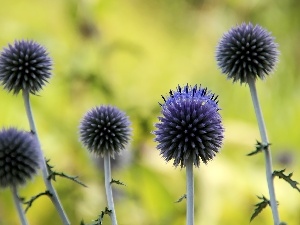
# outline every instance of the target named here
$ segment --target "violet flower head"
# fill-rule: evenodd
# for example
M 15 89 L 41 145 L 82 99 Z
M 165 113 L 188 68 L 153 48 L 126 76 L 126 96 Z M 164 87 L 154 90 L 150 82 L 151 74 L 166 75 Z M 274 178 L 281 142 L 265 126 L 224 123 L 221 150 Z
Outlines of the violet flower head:
M 11 186 L 17 186 L 25 184 L 26 180 L 30 179 L 35 175 L 42 164 L 43 158 L 38 141 L 30 132 L 20 131 L 14 128 L 9 128 L 7 129 L 3 128 L 0 132 L 0 187 L 5 188 Z
M 251 23 L 243 23 L 240 25 L 232 28 L 226 33 L 222 37 L 218 44 L 216 52 L 216 59 L 219 67 L 224 74 L 227 74 L 227 79 L 233 79 L 233 82 L 240 81 L 240 83 L 247 83 L 249 78 L 255 80 L 258 78 L 263 79 L 272 72 L 278 60 L 279 51 L 277 50 L 278 44 L 274 42 L 274 37 L 265 29 L 258 25 L 253 26 Z
M 39 44 L 33 41 L 28 41 L 23 40 L 19 41 L 15 41 L 13 45 L 9 44 L 8 47 L 3 49 L 0 55 L 0 81 L 4 88 L 9 92 L 13 91 L 14 94 L 18 94 L 22 90 L 35 94 L 47 83 L 49 78 L 51 77 L 52 61 L 47 52 L 45 48 Z
M 183 168 L 186 164 L 188 158 L 193 156 L 193 163 L 198 168 L 200 164 L 200 160 L 206 164 L 210 160 L 212 160 L 219 151 L 222 144 L 224 130 L 221 117 L 219 113 L 220 108 L 218 106 L 217 96 L 205 88 L 195 86 L 193 87 L 187 85 L 183 87 L 178 86 L 177 91 L 170 91 L 170 96 L 167 98 L 163 97 L 165 102 L 161 105 L 162 109 L 161 111 L 162 115 L 159 119 L 159 122 L 154 125 L 157 129 L 153 132 L 155 135 L 155 141 L 158 142 L 157 148 L 160 152 L 161 156 L 167 161 L 174 160 L 173 164 L 176 168 L 179 164 Z
M 131 124 L 126 114 L 115 107 L 102 105 L 102 106 L 93 108 L 85 114 L 80 124 L 79 131 L 80 129 L 80 140 L 83 144 L 89 151 L 94 153 L 103 157 L 104 153 L 109 153 L 112 158 L 115 154 L 119 154 L 126 146 L 130 140 L 131 130 L 130 126 Z

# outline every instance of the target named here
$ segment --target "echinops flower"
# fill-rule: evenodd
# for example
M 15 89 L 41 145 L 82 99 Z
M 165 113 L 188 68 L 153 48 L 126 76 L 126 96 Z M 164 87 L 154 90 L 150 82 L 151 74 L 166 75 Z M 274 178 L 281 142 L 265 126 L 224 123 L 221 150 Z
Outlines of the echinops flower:
M 85 114 L 80 124 L 79 131 L 80 129 L 80 140 L 83 144 L 89 151 L 94 153 L 103 157 L 104 153 L 108 153 L 112 158 L 116 154 L 120 153 L 126 146 L 130 139 L 131 132 L 129 119 L 124 112 L 120 111 L 117 107 L 102 105 L 101 106 L 93 108 Z
M 258 78 L 263 79 L 272 72 L 278 60 L 279 51 L 277 50 L 278 44 L 274 42 L 274 37 L 265 29 L 258 25 L 255 25 L 243 23 L 240 25 L 232 28 L 226 33 L 222 37 L 218 44 L 216 52 L 216 59 L 219 67 L 224 74 L 227 74 L 227 79 L 233 79 L 233 82 L 240 81 L 240 83 L 248 83 L 248 79 L 252 79 L 256 80 Z
M 193 160 L 193 164 L 199 168 L 200 160 L 205 163 L 214 158 L 217 152 L 218 153 L 222 143 L 224 130 L 221 117 L 219 113 L 220 108 L 218 106 L 217 96 L 212 93 L 205 88 L 195 86 L 193 87 L 187 85 L 183 87 L 178 86 L 177 90 L 173 91 L 170 91 L 170 95 L 167 98 L 163 97 L 165 102 L 161 104 L 162 110 L 161 109 L 162 116 L 158 117 L 160 121 L 154 125 L 157 129 L 153 132 L 155 135 L 155 141 L 158 142 L 157 148 L 162 156 L 166 161 L 174 160 L 173 164 L 176 168 L 179 164 L 182 168 L 186 166 L 187 159 L 192 156 Z
M 3 128 L 0 132 L 0 187 L 5 188 L 11 186 L 17 186 L 25 184 L 26 180 L 30 179 L 35 175 L 42 164 L 43 157 L 41 153 L 39 144 L 35 136 L 28 132 L 20 131 L 15 128 Z
M 0 81 L 4 88 L 9 92 L 13 91 L 14 94 L 18 94 L 22 90 L 35 94 L 47 83 L 49 78 L 51 77 L 52 61 L 47 52 L 45 48 L 39 44 L 33 41 L 28 41 L 23 40 L 19 41 L 15 41 L 13 45 L 9 44 L 8 47 L 3 49 L 0 55 Z

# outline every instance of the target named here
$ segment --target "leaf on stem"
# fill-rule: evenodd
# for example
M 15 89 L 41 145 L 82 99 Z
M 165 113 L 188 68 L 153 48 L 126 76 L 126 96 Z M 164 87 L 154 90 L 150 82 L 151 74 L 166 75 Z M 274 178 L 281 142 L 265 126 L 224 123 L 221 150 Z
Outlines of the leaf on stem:
M 250 223 L 258 214 L 260 214 L 264 208 L 268 205 L 270 205 L 270 201 L 266 198 L 263 196 L 261 197 L 257 196 L 258 198 L 262 200 L 262 201 L 256 204 L 255 207 L 256 207 L 255 210 L 250 219 Z
M 258 141 L 256 141 L 255 149 L 256 148 L 252 153 L 251 151 L 248 155 L 247 153 L 247 156 L 251 156 L 263 151 L 263 150 L 267 150 L 270 145 L 271 145 L 270 143 L 264 144 Z
M 39 198 L 40 197 L 44 195 L 46 195 L 50 197 L 53 195 L 47 190 L 46 191 L 38 194 L 32 197 L 31 198 L 30 200 L 26 201 L 25 202 L 25 198 L 19 198 L 21 202 L 25 205 L 27 205 L 25 210 L 25 214 L 31 206 L 32 206 L 33 202 Z
M 113 184 L 111 183 L 115 183 L 119 185 L 123 185 L 126 186 L 124 183 L 119 180 L 116 180 L 112 179 L 110 183 Z
M 56 176 L 58 176 L 71 180 L 80 185 L 84 187 L 87 187 L 84 183 L 77 179 L 79 177 L 77 176 L 70 176 L 62 172 L 57 172 L 53 170 L 54 167 L 50 165 L 49 164 L 50 159 L 49 159 L 47 160 L 46 161 L 47 167 L 49 174 L 48 178 L 49 180 L 52 179 L 54 181 L 56 181 Z
M 175 200 L 175 203 L 179 203 L 180 202 L 184 199 L 187 199 L 185 198 L 187 197 L 185 193 L 184 195 L 180 197 L 176 202 Z
M 273 173 L 273 177 L 279 176 L 278 177 L 280 178 L 278 179 L 283 179 L 287 182 L 294 188 L 298 190 L 298 192 L 300 192 L 300 188 L 296 185 L 300 184 L 298 182 L 291 179 L 291 178 L 293 174 L 293 173 L 288 174 L 290 175 L 286 175 L 284 174 L 285 170 L 285 169 L 278 171 L 275 170 Z
M 101 213 L 95 221 L 94 219 L 92 224 L 89 225 L 102 225 L 103 223 L 103 219 L 105 214 L 109 215 L 109 214 L 113 211 L 109 210 L 106 206 L 104 211 L 101 211 Z M 88 225 L 86 224 L 85 224 L 83 220 L 82 220 L 80 224 L 81 225 Z
M 110 211 L 106 206 L 104 211 L 101 211 L 101 214 L 100 214 L 98 219 L 94 220 L 95 223 L 91 224 L 94 225 L 102 225 L 102 222 L 105 214 L 109 215 L 111 213 L 111 209 Z

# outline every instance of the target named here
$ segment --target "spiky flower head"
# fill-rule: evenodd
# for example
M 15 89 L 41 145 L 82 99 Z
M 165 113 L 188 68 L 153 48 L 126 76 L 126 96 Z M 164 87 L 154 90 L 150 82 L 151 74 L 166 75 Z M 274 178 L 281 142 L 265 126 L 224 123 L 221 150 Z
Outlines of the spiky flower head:
M 51 77 L 52 61 L 47 52 L 45 48 L 39 44 L 33 41 L 28 41 L 23 40 L 19 41 L 15 41 L 13 45 L 10 44 L 5 48 L 2 51 L 0 55 L 0 81 L 4 88 L 9 92 L 13 91 L 14 94 L 18 94 L 22 90 L 35 94 L 47 83 L 49 78 Z
M 93 108 L 85 114 L 80 124 L 80 140 L 83 144 L 89 151 L 97 154 L 103 157 L 104 154 L 107 153 L 113 158 L 115 154 L 119 154 L 126 146 L 130 139 L 131 130 L 130 125 L 131 124 L 127 115 L 117 108 L 109 105 L 101 105 L 101 106 Z
M 222 37 L 218 44 L 216 52 L 216 58 L 218 65 L 224 74 L 227 74 L 228 79 L 233 79 L 233 82 L 238 81 L 241 83 L 248 83 L 248 79 L 252 79 L 256 80 L 258 78 L 263 79 L 272 72 L 278 60 L 279 51 L 277 49 L 279 45 L 275 43 L 273 35 L 259 25 L 255 25 L 243 23 L 240 25 L 232 28 L 226 33 Z
M 158 142 L 157 147 L 163 158 L 167 161 L 174 160 L 173 164 L 176 168 L 179 164 L 182 168 L 186 166 L 187 161 L 191 156 L 193 159 L 193 164 L 198 168 L 200 164 L 200 160 L 206 164 L 210 160 L 218 153 L 222 144 L 224 131 L 218 105 L 217 96 L 205 88 L 187 85 L 183 87 L 178 86 L 177 90 L 173 91 L 171 89 L 170 94 L 167 98 L 163 97 L 165 103 L 161 104 L 162 110 L 161 109 L 162 116 L 159 117 L 159 122 L 154 125 L 157 129 L 153 132 L 156 136 L 154 141 Z
M 30 132 L 20 131 L 15 128 L 3 128 L 0 132 L 0 187 L 5 188 L 9 186 L 17 186 L 25 184 L 26 180 L 30 179 L 36 174 L 42 163 L 43 158 L 38 141 Z

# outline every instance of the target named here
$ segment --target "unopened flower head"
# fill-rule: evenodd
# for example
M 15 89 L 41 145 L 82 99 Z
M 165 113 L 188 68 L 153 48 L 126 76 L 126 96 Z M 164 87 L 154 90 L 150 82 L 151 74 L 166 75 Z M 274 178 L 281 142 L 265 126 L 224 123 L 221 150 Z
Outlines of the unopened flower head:
M 7 129 L 3 128 L 0 132 L 0 187 L 5 188 L 11 186 L 18 186 L 26 183 L 27 180 L 32 178 L 36 174 L 42 163 L 43 158 L 38 141 L 30 132 L 20 131 L 14 128 L 9 128 Z
M 0 81 L 1 83 L 7 91 L 17 94 L 22 90 L 35 94 L 47 83 L 49 78 L 51 77 L 52 61 L 47 52 L 45 48 L 39 44 L 33 41 L 28 41 L 23 40 L 19 41 L 15 41 L 13 45 L 9 44 L 8 47 L 3 49 L 0 56 Z
M 267 30 L 258 25 L 253 26 L 251 23 L 242 23 L 241 25 L 234 27 L 224 34 L 217 47 L 216 53 L 216 57 L 218 65 L 224 74 L 227 74 L 228 79 L 233 79 L 233 81 L 240 81 L 240 83 L 247 83 L 249 78 L 256 80 L 257 78 L 264 79 L 266 75 L 272 72 L 278 60 L 279 51 L 277 49 L 278 45 L 275 43 L 274 38 Z
M 126 146 L 130 139 L 131 130 L 130 125 L 131 124 L 126 114 L 115 107 L 102 105 L 98 107 L 93 108 L 85 114 L 80 124 L 80 139 L 84 146 L 90 151 L 102 156 L 106 153 L 109 153 L 112 158 L 114 155 L 120 153 Z
M 218 105 L 217 96 L 209 91 L 205 88 L 195 86 L 193 87 L 187 85 L 183 87 L 178 86 L 177 90 L 173 91 L 170 91 L 170 96 L 166 98 L 163 96 L 164 102 L 161 111 L 162 115 L 159 119 L 159 122 L 155 124 L 156 129 L 153 133 L 156 135 L 155 140 L 158 144 L 157 148 L 159 149 L 162 156 L 166 161 L 174 160 L 174 165 L 176 168 L 179 164 L 183 168 L 186 164 L 188 158 L 192 156 L 194 165 L 199 167 L 200 163 L 200 159 L 205 163 L 212 159 L 219 151 L 222 144 L 224 131 Z

